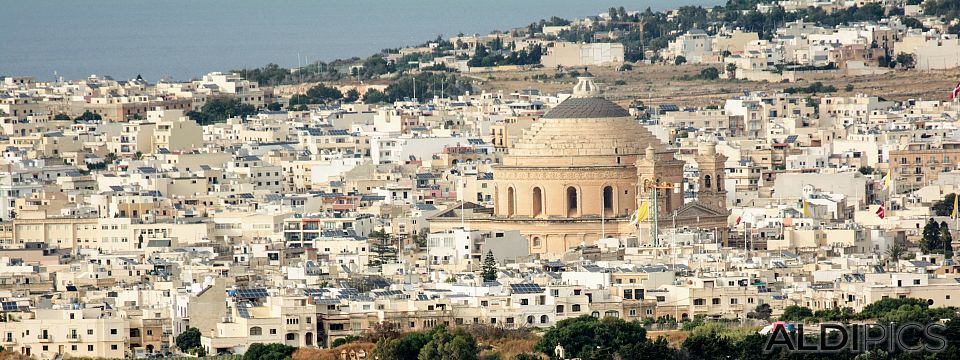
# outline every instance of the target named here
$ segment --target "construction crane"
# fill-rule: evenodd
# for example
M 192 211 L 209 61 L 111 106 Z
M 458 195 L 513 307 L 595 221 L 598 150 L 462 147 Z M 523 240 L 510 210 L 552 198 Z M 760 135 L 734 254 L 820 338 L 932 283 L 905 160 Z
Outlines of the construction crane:
M 652 219 L 651 234 L 654 246 L 659 246 L 658 228 L 659 212 L 659 190 L 668 190 L 676 188 L 677 184 L 675 183 L 664 181 L 656 181 L 649 179 L 645 179 L 643 183 L 643 188 L 650 193 L 651 199 L 651 215 Z
M 645 23 L 643 19 L 636 22 L 622 21 L 615 21 L 611 20 L 606 22 L 607 24 L 614 25 L 621 25 L 638 27 L 639 39 L 640 48 L 639 48 L 641 55 L 643 55 L 644 49 L 644 35 L 645 29 L 644 27 Z

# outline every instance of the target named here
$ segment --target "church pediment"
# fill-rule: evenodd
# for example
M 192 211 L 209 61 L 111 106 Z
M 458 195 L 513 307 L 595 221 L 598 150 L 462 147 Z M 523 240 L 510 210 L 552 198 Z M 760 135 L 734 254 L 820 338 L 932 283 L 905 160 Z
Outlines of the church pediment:
M 731 213 L 726 209 L 721 209 L 695 201 L 684 205 L 677 212 L 677 219 L 691 219 L 699 217 L 701 218 L 716 217 L 727 217 Z

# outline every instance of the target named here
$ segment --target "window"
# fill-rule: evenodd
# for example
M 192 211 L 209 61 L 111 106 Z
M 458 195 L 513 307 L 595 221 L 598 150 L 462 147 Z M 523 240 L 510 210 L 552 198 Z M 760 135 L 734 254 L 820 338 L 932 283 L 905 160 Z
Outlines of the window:
M 603 190 L 603 209 L 606 210 L 612 210 L 613 208 L 613 191 L 612 187 L 608 186 L 606 186 Z
M 712 300 L 712 304 L 715 305 L 719 305 L 721 303 L 720 298 L 713 298 Z
M 578 207 L 578 196 L 577 189 L 573 187 L 568 187 L 566 191 L 567 195 L 567 207 L 569 215 L 575 215 L 577 211 Z
M 507 216 L 513 216 L 515 213 L 515 195 L 513 187 L 509 187 L 507 191 Z
M 94 345 L 88 345 L 87 347 L 87 351 L 89 352 L 93 352 L 94 350 Z
M 118 345 L 116 344 L 112 344 L 111 346 L 111 350 L 118 350 Z
M 111 335 L 116 335 L 118 334 L 118 330 L 116 329 L 111 329 L 110 332 Z
M 573 304 L 575 305 L 572 305 L 572 311 L 575 312 L 580 312 L 581 310 L 581 305 L 577 304 Z
M 251 327 L 249 331 L 249 335 L 252 336 L 258 336 L 262 335 L 262 328 L 260 327 Z
M 697 306 L 701 306 L 705 305 L 705 303 L 704 299 L 700 298 L 696 299 L 694 299 L 694 305 Z
M 541 188 L 535 187 L 533 190 L 533 209 L 532 216 L 540 216 L 543 211 L 543 197 Z
M 272 335 L 276 335 L 277 333 L 277 329 L 269 329 L 269 334 Z M 333 330 L 333 325 L 331 325 L 331 330 Z

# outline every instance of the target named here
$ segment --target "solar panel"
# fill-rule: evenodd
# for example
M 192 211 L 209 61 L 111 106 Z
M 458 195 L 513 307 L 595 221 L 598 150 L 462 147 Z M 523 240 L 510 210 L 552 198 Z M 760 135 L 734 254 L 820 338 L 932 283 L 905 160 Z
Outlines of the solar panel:
M 510 284 L 513 294 L 528 294 L 541 293 L 545 290 L 536 284 Z
M 340 294 L 343 295 L 358 295 L 359 293 L 359 291 L 357 289 L 353 288 L 341 288 L 340 290 Z
M 263 288 L 254 288 L 250 289 L 236 289 L 236 297 L 243 298 L 264 298 L 268 296 L 268 292 Z
M 245 318 L 249 318 L 251 317 L 249 313 L 248 308 L 252 307 L 253 305 L 247 302 L 242 302 L 237 304 L 237 312 L 240 317 Z
M 428 299 L 430 298 L 423 294 L 418 294 L 417 296 L 417 300 L 419 301 L 423 301 L 430 300 Z
M 304 295 L 309 296 L 316 296 L 328 292 L 328 290 L 326 289 L 310 288 L 305 288 L 307 289 L 303 289 L 303 291 Z
M 403 295 L 403 292 L 398 290 L 385 290 L 381 291 L 374 291 L 374 295 L 382 297 L 388 296 L 392 296 Z
M 2 302 L 0 305 L 1 306 L 3 311 L 17 311 L 19 308 L 16 302 Z

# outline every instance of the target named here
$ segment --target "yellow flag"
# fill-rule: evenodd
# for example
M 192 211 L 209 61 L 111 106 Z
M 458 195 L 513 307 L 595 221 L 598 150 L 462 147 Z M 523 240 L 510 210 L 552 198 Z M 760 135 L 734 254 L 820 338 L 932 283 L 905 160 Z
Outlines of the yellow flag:
M 954 197 L 953 208 L 953 210 L 951 214 L 951 218 L 956 219 L 957 219 L 958 215 L 958 198 L 960 198 L 960 194 L 956 194 Z
M 809 206 L 807 199 L 803 198 L 805 199 L 802 199 L 802 207 L 803 215 L 806 217 L 810 217 L 810 213 Z
M 639 222 L 647 220 L 649 216 L 649 203 L 643 201 L 639 206 L 637 210 L 635 211 L 631 217 L 630 224 L 633 225 L 638 224 Z
M 637 213 L 637 218 L 638 222 L 646 221 L 649 217 L 650 204 L 647 202 L 642 202 L 638 208 Z
M 891 181 L 890 176 L 890 172 L 889 172 L 884 176 L 883 181 L 883 188 L 884 190 L 889 189 Z

